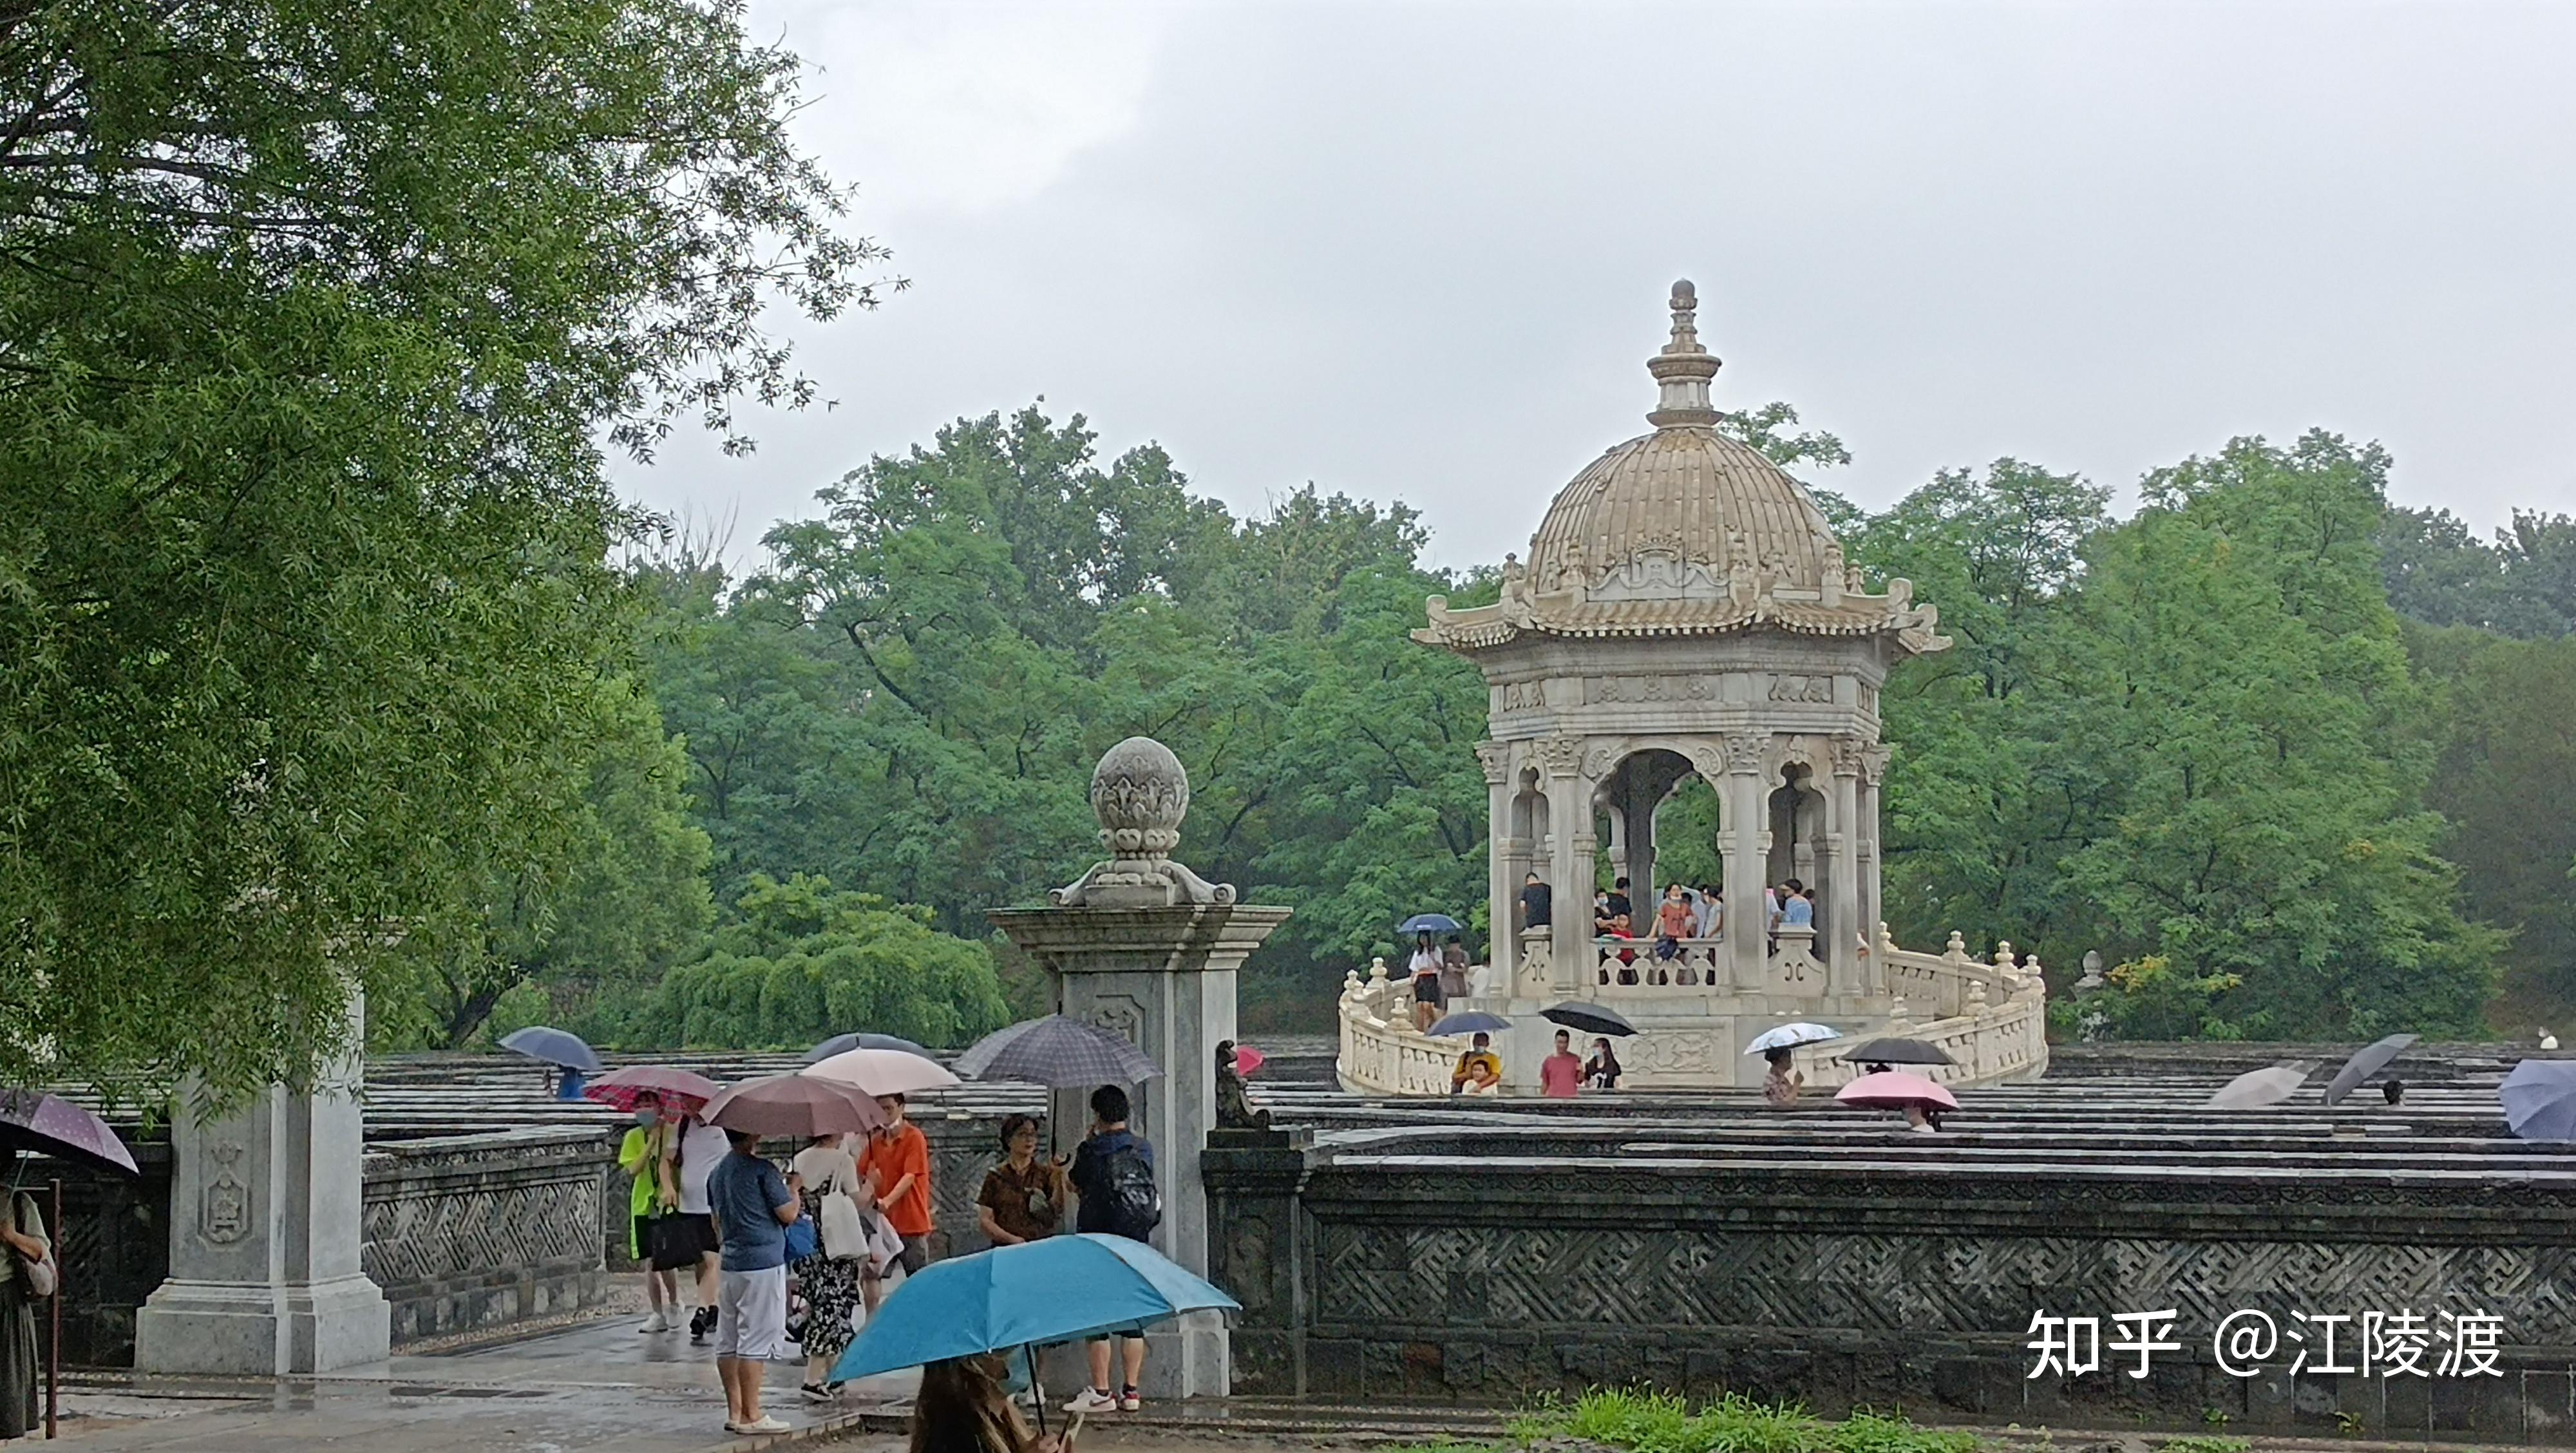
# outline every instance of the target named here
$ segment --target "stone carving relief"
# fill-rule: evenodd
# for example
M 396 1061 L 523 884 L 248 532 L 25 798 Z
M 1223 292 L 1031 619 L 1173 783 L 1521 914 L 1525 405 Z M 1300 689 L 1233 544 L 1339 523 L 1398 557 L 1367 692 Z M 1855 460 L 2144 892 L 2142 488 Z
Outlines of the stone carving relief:
M 1635 1071 L 1658 1074 L 1706 1075 L 1728 1062 L 1724 1049 L 1710 1032 L 1682 1030 L 1642 1034 L 1622 1043 L 1621 1054 L 1624 1065 Z
M 1730 772 L 1758 774 L 1763 771 L 1769 742 L 1765 737 L 1753 735 L 1733 735 L 1725 739 L 1727 768 Z
M 1703 675 L 1682 676 L 1627 676 L 1587 678 L 1584 683 L 1586 704 L 1641 704 L 1715 701 L 1718 696 L 1718 684 L 1715 678 Z
M 1879 701 L 1879 688 L 1863 682 L 1858 684 L 1858 702 L 1860 710 L 1873 715 L 1877 713 Z
M 1861 771 L 1864 781 L 1873 786 L 1877 786 L 1882 782 L 1891 760 L 1892 750 L 1883 744 L 1871 744 L 1864 748 L 1861 755 Z
M 202 1191 L 197 1228 L 199 1236 L 208 1243 L 221 1246 L 240 1242 L 250 1230 L 250 1189 L 235 1171 L 246 1150 L 240 1143 L 225 1141 L 211 1144 L 206 1151 L 217 1167 Z
M 1773 676 L 1768 695 L 1769 701 L 1778 702 L 1831 704 L 1835 698 L 1833 676 L 1781 674 Z
M 1560 777 L 1572 777 L 1580 770 L 1583 744 L 1579 738 L 1568 736 L 1551 736 L 1534 744 L 1534 754 L 1550 775 Z
M 1608 777 L 1630 750 L 1626 741 L 1592 742 L 1584 756 L 1583 775 L 1597 781 Z
M 1871 1232 L 1764 1227 L 1756 1231 L 1584 1224 L 1424 1225 L 1390 1216 L 1370 1221 L 1326 1221 L 1318 1228 L 1316 1304 L 1339 1320 L 1390 1328 L 1421 1325 L 1453 1302 L 1456 1275 L 1473 1273 L 1486 1296 L 1481 1315 L 1492 1325 L 1649 1333 L 1731 1327 L 1901 1327 L 1920 1335 L 1991 1339 L 1994 1326 L 2026 1324 L 2031 1306 L 2099 1303 L 2178 1308 L 2182 1325 L 2208 1329 L 2240 1307 L 2257 1307 L 2285 1326 L 2299 1310 L 2458 1306 L 2502 1315 L 2517 1341 L 2557 1347 L 2576 1337 L 2576 1309 L 2558 1291 L 2576 1266 L 2567 1249 L 2365 1241 L 2071 1235 L 1995 1235 L 1979 1231 Z M 1585 1194 L 1595 1205 L 1672 1196 L 1678 1188 L 1668 1179 L 1607 1174 L 1585 1179 Z M 1960 1194 L 1945 1178 L 1921 1177 L 1896 1194 L 1929 1198 Z M 1778 1180 L 1747 1177 L 1743 1194 L 1777 1193 Z M 2118 1197 L 2144 1196 L 2131 1186 L 2116 1186 Z
M 1545 710 L 1548 706 L 1544 680 L 1500 684 L 1493 689 L 1493 710 L 1495 714 L 1504 714 Z
M 1598 602 L 1699 600 L 1717 600 L 1723 595 L 1719 584 L 1704 564 L 1687 559 L 1675 547 L 1652 546 L 1638 550 L 1604 571 L 1589 585 L 1588 596 Z
M 1095 864 L 1073 884 L 1049 892 L 1050 902 L 1060 907 L 1093 906 L 1133 907 L 1232 904 L 1236 897 L 1233 885 L 1211 884 L 1168 856 L 1177 843 L 1190 798 L 1186 769 L 1165 745 L 1140 735 L 1115 744 L 1096 765 L 1090 795 L 1099 829 L 1099 842 L 1113 857 Z
M 1144 1009 L 1135 999 L 1122 995 L 1109 995 L 1096 1000 L 1081 1015 L 1082 1021 L 1115 1034 L 1143 1048 L 1141 1033 L 1144 1020 Z

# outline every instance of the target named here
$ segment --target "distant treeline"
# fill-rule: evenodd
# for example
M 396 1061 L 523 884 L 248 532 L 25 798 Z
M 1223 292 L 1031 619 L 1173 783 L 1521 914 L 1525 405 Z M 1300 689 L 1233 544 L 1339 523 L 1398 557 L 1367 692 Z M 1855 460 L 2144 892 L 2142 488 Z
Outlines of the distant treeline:
M 1200 496 L 1157 446 L 1099 461 L 1088 426 L 1029 410 L 960 421 L 901 458 L 879 458 L 821 494 L 818 514 L 771 528 L 753 574 L 728 577 L 708 541 L 682 542 L 635 572 L 641 645 L 632 741 L 597 764 L 593 858 L 558 884 L 494 897 L 494 931 L 425 979 L 421 1011 L 387 1033 L 458 1042 L 547 1015 L 626 1043 L 785 1044 L 862 1026 L 957 1042 L 1037 1003 L 982 915 L 1072 877 L 1096 853 L 1086 783 L 1097 754 L 1131 732 L 1162 738 L 1189 766 L 1194 796 L 1180 856 L 1205 875 L 1299 909 L 1247 975 L 1248 1026 L 1322 1026 L 1343 972 L 1387 950 L 1401 916 L 1441 908 L 1486 932 L 1482 681 L 1468 664 L 1410 643 L 1428 593 L 1489 600 L 1493 580 L 1427 567 L 1417 512 L 1303 489 L 1247 520 Z M 2111 1031 L 2136 1037 L 2358 1038 L 2401 1029 L 2451 1036 L 2522 1030 L 2576 997 L 2576 813 L 2576 523 L 2526 514 L 2488 543 L 2447 514 L 2390 508 L 2384 453 L 2315 434 L 2286 447 L 2248 438 L 2149 475 L 2137 514 L 2115 520 L 2104 488 L 2012 459 L 1940 475 L 1880 515 L 1817 491 L 1854 561 L 1938 604 L 1954 649 L 1904 666 L 1881 698 L 1896 756 L 1886 795 L 1887 911 L 1900 941 L 1937 946 L 1952 929 L 2037 950 L 2062 987 L 2088 949 L 2112 966 Z M 1844 462 L 1840 445 L 1777 404 L 1736 419 L 1741 433 L 1800 473 Z M 1667 808 L 1665 864 L 1686 873 L 1707 801 L 1686 792 Z

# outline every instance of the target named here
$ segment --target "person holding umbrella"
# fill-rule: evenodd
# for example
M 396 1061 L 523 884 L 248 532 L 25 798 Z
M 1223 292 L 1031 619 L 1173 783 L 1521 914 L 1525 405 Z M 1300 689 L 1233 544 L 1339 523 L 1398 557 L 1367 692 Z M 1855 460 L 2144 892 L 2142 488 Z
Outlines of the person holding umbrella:
M 648 1316 L 640 1330 L 648 1335 L 677 1329 L 679 1297 L 676 1271 L 651 1264 L 653 1224 L 657 1217 L 676 1208 L 676 1197 L 666 1203 L 662 1169 L 675 1128 L 664 1123 L 658 1094 L 646 1090 L 636 1095 L 632 1115 L 636 1124 L 623 1135 L 617 1165 L 633 1179 L 630 1194 L 630 1256 L 647 1264 Z
M 1608 1037 L 1600 1037 L 1595 1039 L 1595 1053 L 1584 1063 L 1583 1087 L 1604 1090 L 1617 1090 L 1622 1069 Z
M 1062 1453 L 1063 1442 L 1055 1436 L 1031 1433 L 1006 1389 L 1007 1373 L 995 1369 L 1006 1358 L 1001 1354 L 988 1353 L 927 1363 L 913 1402 L 908 1453 Z
M 34 1198 L 14 1189 L 15 1174 L 10 1175 L 11 1188 L 4 1197 L 7 1215 L 0 1223 L 0 1303 L 0 1440 L 27 1437 L 42 1427 L 38 1398 L 40 1360 L 34 1306 L 52 1287 L 38 1282 L 53 1267 L 51 1239 Z M 14 1170 L 17 1151 L 0 1145 L 0 1170 Z
M 1414 1015 L 1418 1031 L 1427 1032 L 1440 1014 L 1442 1006 L 1441 959 L 1430 930 L 1417 933 L 1416 945 L 1408 962 L 1408 969 L 1414 996 Z
M 1582 1063 L 1572 1052 L 1570 1046 L 1570 1031 L 1561 1028 L 1555 1031 L 1553 1052 L 1542 1061 L 1540 1068 L 1542 1095 L 1548 1098 L 1577 1098 L 1583 1069 Z
M 788 1424 L 761 1411 L 761 1392 L 766 1363 L 782 1354 L 786 1344 L 786 1228 L 803 1217 L 800 1185 L 758 1154 L 761 1136 L 756 1130 L 729 1130 L 730 1153 L 711 1171 L 707 1190 L 719 1241 L 720 1268 L 715 1358 L 727 1399 L 727 1430 L 738 1435 L 784 1431 Z
M 929 1237 L 934 1228 L 928 1145 L 923 1132 L 906 1119 L 906 1096 L 887 1093 L 876 1098 L 885 1122 L 870 1137 L 857 1163 L 874 1194 L 874 1205 L 903 1243 L 898 1261 L 907 1276 L 919 1273 L 929 1260 Z M 884 1273 L 892 1269 L 871 1265 L 862 1271 L 861 1293 L 867 1310 L 873 1314 L 884 1294 Z
M 1764 1099 L 1771 1108 L 1785 1110 L 1795 1108 L 1803 1087 L 1803 1074 L 1794 1071 L 1794 1048 L 1784 1045 L 1764 1051 L 1768 1069 L 1764 1087 Z

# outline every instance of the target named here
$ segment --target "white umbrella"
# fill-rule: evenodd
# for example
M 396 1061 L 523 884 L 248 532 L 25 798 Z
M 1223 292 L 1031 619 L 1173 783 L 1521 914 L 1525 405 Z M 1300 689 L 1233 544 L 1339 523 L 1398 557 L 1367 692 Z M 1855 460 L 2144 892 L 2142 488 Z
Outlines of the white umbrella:
M 2255 1108 L 2279 1103 L 2289 1098 L 2311 1073 L 2312 1066 L 2292 1064 L 2267 1067 L 2242 1074 L 2215 1092 L 2205 1105 L 2210 1108 Z
M 1797 1022 L 1776 1027 L 1758 1036 L 1749 1043 L 1746 1054 L 1766 1053 L 1770 1050 L 1838 1039 L 1842 1037 L 1840 1032 L 1828 1026 L 1807 1022 Z
M 806 1076 L 854 1086 L 870 1095 L 912 1094 L 954 1087 L 961 1083 L 957 1076 L 936 1062 L 902 1050 L 861 1048 L 847 1051 L 819 1061 L 803 1072 Z

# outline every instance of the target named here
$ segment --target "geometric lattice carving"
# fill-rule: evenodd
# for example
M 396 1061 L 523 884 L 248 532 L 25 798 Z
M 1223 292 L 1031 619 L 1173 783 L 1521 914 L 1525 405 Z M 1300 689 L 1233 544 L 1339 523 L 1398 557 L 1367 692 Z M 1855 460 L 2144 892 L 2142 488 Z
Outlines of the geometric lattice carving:
M 465 1273 L 565 1264 L 596 1265 L 601 1253 L 598 1179 L 595 1173 L 581 1178 L 486 1187 L 423 1188 L 364 1203 L 361 1268 L 380 1287 L 426 1283 Z
M 1319 1229 L 1317 1319 L 1328 1324 L 1471 1320 L 1517 1326 L 1748 1326 L 2019 1335 L 2037 1309 L 2062 1315 L 2177 1308 L 2182 1332 L 2205 1340 L 2221 1319 L 2239 1308 L 2260 1308 L 2286 1324 L 2292 1312 L 2481 1311 L 2501 1315 L 2514 1343 L 2576 1346 L 2576 1248 L 2307 1241 L 1715 1230 L 1659 1227 L 1648 1233 L 1611 1228 L 1422 1227 L 1329 1221 Z

